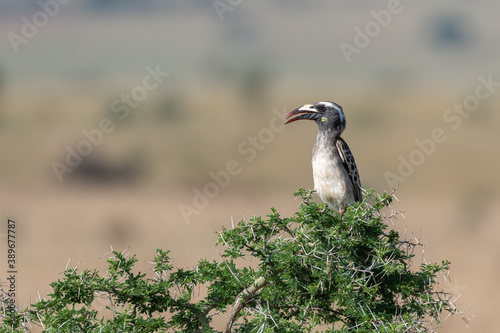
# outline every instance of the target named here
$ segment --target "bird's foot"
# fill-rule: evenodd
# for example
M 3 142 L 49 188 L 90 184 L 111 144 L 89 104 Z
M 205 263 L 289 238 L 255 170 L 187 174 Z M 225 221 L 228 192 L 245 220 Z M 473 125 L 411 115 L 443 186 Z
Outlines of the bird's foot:
M 340 219 L 342 220 L 343 218 L 344 213 L 346 212 L 346 208 L 342 206 L 341 206 L 339 210 Z

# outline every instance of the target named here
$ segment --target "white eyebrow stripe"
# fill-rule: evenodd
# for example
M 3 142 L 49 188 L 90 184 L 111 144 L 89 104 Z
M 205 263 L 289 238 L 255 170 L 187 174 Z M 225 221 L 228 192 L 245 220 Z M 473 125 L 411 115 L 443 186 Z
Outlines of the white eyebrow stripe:
M 341 123 L 345 126 L 346 124 L 346 119 L 341 106 L 333 102 L 327 101 L 321 101 L 315 104 L 320 104 L 325 106 L 334 108 L 335 109 L 339 112 L 339 115 Z
M 345 126 L 346 120 L 346 119 L 341 106 L 335 103 L 327 101 L 328 102 L 319 102 L 325 105 L 329 105 L 330 106 L 338 111 L 340 116 L 341 121 Z

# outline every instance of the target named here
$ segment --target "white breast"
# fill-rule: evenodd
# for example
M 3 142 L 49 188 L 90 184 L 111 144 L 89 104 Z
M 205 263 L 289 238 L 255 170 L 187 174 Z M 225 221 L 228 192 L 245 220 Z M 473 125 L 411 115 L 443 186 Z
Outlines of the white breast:
M 312 161 L 313 171 L 314 187 L 321 199 L 329 205 L 332 209 L 339 210 L 340 205 L 344 207 L 351 204 L 355 201 L 354 196 L 352 183 L 347 172 L 344 167 L 339 155 L 337 154 L 329 154 L 324 151 L 320 150 L 313 157 Z

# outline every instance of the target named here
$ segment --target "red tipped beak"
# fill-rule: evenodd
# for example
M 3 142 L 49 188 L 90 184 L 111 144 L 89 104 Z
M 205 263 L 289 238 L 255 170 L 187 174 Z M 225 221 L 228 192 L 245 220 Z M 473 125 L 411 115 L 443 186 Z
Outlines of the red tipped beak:
M 288 114 L 285 118 L 286 121 L 285 124 L 288 124 L 295 121 L 305 119 L 314 120 L 318 118 L 318 111 L 314 108 L 312 104 L 307 104 L 303 106 L 294 110 Z

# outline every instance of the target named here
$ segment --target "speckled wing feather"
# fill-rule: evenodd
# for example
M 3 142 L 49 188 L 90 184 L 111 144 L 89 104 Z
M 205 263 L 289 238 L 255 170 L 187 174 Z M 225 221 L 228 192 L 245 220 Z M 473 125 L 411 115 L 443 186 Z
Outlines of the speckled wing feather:
M 335 144 L 340 156 L 343 163 L 346 169 L 353 184 L 354 197 L 356 201 L 362 201 L 362 195 L 361 188 L 360 179 L 357 167 L 355 161 L 354 157 L 349 147 L 345 141 L 339 136 Z

